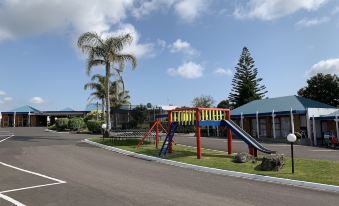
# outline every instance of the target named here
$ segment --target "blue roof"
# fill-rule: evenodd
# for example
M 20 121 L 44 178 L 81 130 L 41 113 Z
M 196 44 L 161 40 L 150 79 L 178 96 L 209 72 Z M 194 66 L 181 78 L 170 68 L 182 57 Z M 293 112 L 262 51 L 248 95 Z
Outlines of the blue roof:
M 41 112 L 39 110 L 28 105 L 27 105 L 14 109 L 13 109 L 8 112 L 15 112 L 26 113 L 30 113 L 28 112 L 33 113 L 37 113 Z
M 306 111 L 308 107 L 309 108 L 335 108 L 335 107 L 320 102 L 305 98 L 300 96 L 293 95 L 291 96 L 279 97 L 275 98 L 271 98 L 259 100 L 255 100 L 239 107 L 231 111 L 231 115 L 241 115 L 242 112 L 244 114 L 242 115 L 251 114 L 255 114 L 258 110 L 258 113 L 272 113 L 273 109 L 275 113 L 284 112 L 288 112 L 292 109 L 294 111 Z
M 68 107 L 66 108 L 65 108 L 59 111 L 76 111 L 72 109 L 73 108 Z

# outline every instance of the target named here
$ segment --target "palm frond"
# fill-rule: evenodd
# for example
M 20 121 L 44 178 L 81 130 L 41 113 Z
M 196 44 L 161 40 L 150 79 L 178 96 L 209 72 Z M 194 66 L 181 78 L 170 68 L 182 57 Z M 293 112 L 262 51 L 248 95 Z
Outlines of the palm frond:
M 78 40 L 77 44 L 80 49 L 82 49 L 83 52 L 89 52 L 90 49 L 97 46 L 103 45 L 103 41 L 102 39 L 97 33 L 93 32 L 87 32 L 83 34 L 78 38 Z

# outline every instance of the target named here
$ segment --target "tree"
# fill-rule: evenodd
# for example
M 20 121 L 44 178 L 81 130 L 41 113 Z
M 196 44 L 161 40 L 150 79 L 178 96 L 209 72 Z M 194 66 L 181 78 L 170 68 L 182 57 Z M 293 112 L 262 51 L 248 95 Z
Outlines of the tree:
M 147 117 L 147 107 L 143 105 L 139 105 L 133 109 L 131 113 L 131 115 L 134 121 L 136 121 L 137 124 L 143 124 L 145 121 Z
M 232 83 L 232 87 L 231 92 L 229 95 L 229 100 L 232 106 L 238 107 L 254 100 L 262 99 L 267 91 L 265 91 L 266 87 L 263 85 L 259 85 L 263 78 L 257 78 L 258 73 L 258 69 L 254 65 L 255 62 L 252 57 L 248 49 L 244 47 L 238 63 L 236 67 L 236 72 L 233 78 Z
M 217 106 L 217 108 L 221 108 L 232 109 L 231 104 L 230 106 L 229 100 L 223 100 L 220 102 L 219 103 Z
M 193 107 L 197 107 L 208 108 L 213 107 L 213 106 L 215 102 L 215 101 L 212 96 L 207 95 L 203 95 L 199 97 L 195 97 L 192 102 Z
M 84 86 L 84 90 L 90 89 L 95 90 L 90 94 L 89 101 L 94 101 L 92 100 L 97 99 L 101 100 L 102 104 L 102 111 L 103 115 L 105 111 L 104 112 L 105 96 L 106 96 L 105 89 L 105 76 L 104 76 L 97 74 L 92 76 L 91 80 L 93 81 L 88 83 L 87 82 Z M 110 89 L 110 103 L 111 107 L 115 109 L 119 108 L 123 105 L 125 104 L 129 104 L 129 98 L 130 100 L 129 91 L 125 90 L 122 89 L 121 80 L 116 80 L 118 81 L 111 82 Z
M 335 75 L 319 73 L 307 80 L 307 86 L 302 88 L 298 91 L 298 95 L 328 104 L 334 106 L 338 107 L 339 105 L 339 77 L 335 74 L 333 74 Z
M 125 90 L 122 89 L 122 85 L 121 81 L 115 81 L 111 84 L 110 95 L 111 93 L 110 99 L 111 103 L 111 107 L 114 109 L 118 109 L 123 105 L 129 104 L 130 103 L 129 101 L 130 97 L 129 95 L 129 91 Z M 117 113 L 114 113 L 115 119 L 115 129 L 117 126 L 118 118 Z
M 136 67 L 137 61 L 135 56 L 130 54 L 123 54 L 122 51 L 126 45 L 130 44 L 134 38 L 129 34 L 118 36 L 110 36 L 106 38 L 102 38 L 98 33 L 88 32 L 80 36 L 77 43 L 79 48 L 87 55 L 87 72 L 89 75 L 93 67 L 101 65 L 105 67 L 105 88 L 106 114 L 106 125 L 107 125 L 105 133 L 106 137 L 108 135 L 111 128 L 110 111 L 110 78 L 112 74 L 112 69 L 117 79 L 122 80 L 122 74 L 124 66 L 126 62 L 131 62 L 133 70 Z M 120 68 L 116 68 L 117 64 Z
M 104 118 L 104 114 L 105 98 L 105 76 L 104 76 L 97 74 L 95 75 L 93 75 L 91 79 L 91 82 L 89 82 L 84 85 L 84 89 L 87 90 L 89 89 L 94 90 L 92 93 L 90 93 L 89 101 L 91 102 L 95 99 L 97 99 L 101 101 L 102 111 L 102 119 Z

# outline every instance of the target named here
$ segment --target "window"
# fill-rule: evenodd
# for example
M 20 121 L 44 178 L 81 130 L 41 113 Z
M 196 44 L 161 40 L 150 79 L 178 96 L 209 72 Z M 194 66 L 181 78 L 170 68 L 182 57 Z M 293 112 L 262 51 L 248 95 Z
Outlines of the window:
M 291 126 L 290 117 L 281 117 L 281 136 L 283 137 L 287 137 L 287 136 L 291 131 Z
M 274 119 L 275 121 L 275 131 L 276 137 L 282 137 L 281 130 L 281 125 L 280 118 L 276 118 Z M 272 129 L 273 131 L 273 128 Z
M 266 126 L 267 128 L 266 123 L 266 119 L 260 119 L 259 122 L 259 132 L 260 136 L 265 137 L 267 136 L 267 131 Z
M 251 120 L 251 129 L 252 135 L 253 137 L 257 137 L 257 132 L 256 134 L 257 126 L 256 119 L 255 118 Z

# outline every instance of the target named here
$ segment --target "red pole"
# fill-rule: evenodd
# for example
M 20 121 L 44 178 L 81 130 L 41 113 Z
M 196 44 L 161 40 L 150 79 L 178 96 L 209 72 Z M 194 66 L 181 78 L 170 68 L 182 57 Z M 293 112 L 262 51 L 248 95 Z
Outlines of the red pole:
M 249 146 L 249 154 L 253 156 L 254 156 L 254 148 L 251 146 Z
M 227 128 L 227 136 L 228 150 L 228 154 L 231 155 L 232 153 L 232 132 L 230 128 Z M 231 120 L 230 115 L 230 111 L 227 111 L 226 114 L 227 117 L 225 118 L 230 121 Z
M 168 113 L 168 135 L 170 135 L 170 131 L 172 122 L 172 113 L 170 110 Z M 172 153 L 173 152 L 172 143 L 173 142 L 169 142 L 169 148 L 168 153 Z
M 161 122 L 158 120 L 157 119 L 156 128 L 156 141 L 155 139 L 156 146 L 157 150 L 158 149 L 159 139 L 159 125 L 157 125 Z
M 200 119 L 200 112 L 198 108 L 196 111 L 196 134 L 197 150 L 197 159 L 201 159 L 202 152 L 201 149 L 201 136 L 199 123 Z

